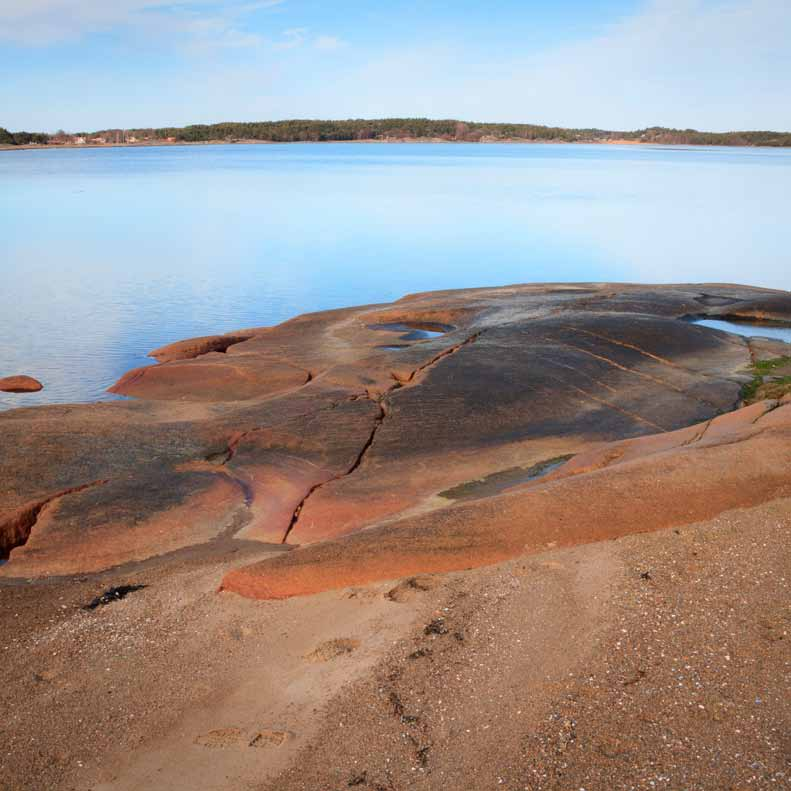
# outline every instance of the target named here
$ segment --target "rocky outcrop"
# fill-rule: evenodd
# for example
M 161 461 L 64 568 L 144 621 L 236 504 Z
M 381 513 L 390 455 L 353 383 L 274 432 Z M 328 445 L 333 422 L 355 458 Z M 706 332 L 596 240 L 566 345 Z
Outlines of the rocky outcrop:
M 254 331 L 220 335 L 204 336 L 175 342 L 161 347 L 150 352 L 148 356 L 154 358 L 160 363 L 171 362 L 176 360 L 191 359 L 211 352 L 224 353 L 232 346 L 245 341 L 254 336 Z
M 677 524 L 785 491 L 789 473 L 780 460 L 787 444 L 786 405 L 767 404 L 725 417 L 739 405 L 742 386 L 751 381 L 755 354 L 744 339 L 682 321 L 691 314 L 771 301 L 773 315 L 791 316 L 791 296 L 739 286 L 651 286 L 580 284 L 516 286 L 410 295 L 394 303 L 307 314 L 280 325 L 173 344 L 154 353 L 161 362 L 126 374 L 112 389 L 134 400 L 91 405 L 43 407 L 0 413 L 0 530 L 11 561 L 0 568 L 3 577 L 83 573 L 222 540 L 260 542 L 262 555 L 284 542 L 292 551 L 228 574 L 222 587 L 255 597 L 280 597 L 415 572 L 479 565 L 553 544 L 578 543 Z M 25 531 L 18 530 L 19 514 L 35 503 L 46 503 Z M 571 456 L 571 461 L 554 470 L 547 462 Z
M 43 385 L 39 381 L 32 377 L 25 375 L 17 375 L 0 378 L 0 391 L 14 393 L 24 393 L 37 392 L 43 390 Z
M 766 295 L 758 295 L 750 299 L 732 299 L 727 303 L 717 305 L 715 309 L 708 311 L 709 316 L 738 321 L 745 321 L 773 323 L 788 321 L 788 296 L 784 294 L 768 294 Z
M 730 510 L 791 496 L 791 473 L 787 466 L 791 437 L 791 403 L 763 402 L 685 429 L 611 444 L 581 453 L 548 477 L 516 487 L 508 493 L 405 518 L 337 540 L 318 543 L 283 556 L 228 573 L 221 587 L 254 598 L 280 598 L 432 571 L 452 571 L 499 562 L 520 555 L 704 521 Z

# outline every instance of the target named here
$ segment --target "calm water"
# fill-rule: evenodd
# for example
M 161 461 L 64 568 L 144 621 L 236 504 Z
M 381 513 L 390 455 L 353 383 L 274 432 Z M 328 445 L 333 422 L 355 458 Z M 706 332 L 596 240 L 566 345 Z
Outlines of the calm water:
M 753 324 L 746 322 L 736 322 L 707 319 L 693 321 L 693 323 L 731 333 L 749 337 L 762 337 L 785 342 L 791 344 L 791 326 L 773 326 L 769 324 Z
M 412 291 L 533 281 L 620 280 L 653 282 L 726 281 L 791 288 L 791 152 L 778 150 L 694 149 L 588 146 L 306 144 L 302 145 L 235 146 L 0 152 L 0 307 L 3 335 L 0 351 L 0 375 L 27 373 L 43 380 L 46 390 L 35 395 L 0 394 L 0 407 L 95 399 L 127 369 L 145 363 L 149 349 L 180 338 L 278 322 L 304 311 L 390 300 Z

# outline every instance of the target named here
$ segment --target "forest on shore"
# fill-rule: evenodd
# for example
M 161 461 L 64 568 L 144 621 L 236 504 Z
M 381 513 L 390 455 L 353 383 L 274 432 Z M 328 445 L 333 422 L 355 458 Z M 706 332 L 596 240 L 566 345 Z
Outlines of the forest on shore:
M 360 119 L 338 120 L 294 120 L 251 122 L 229 122 L 158 128 L 110 129 L 88 132 L 69 133 L 62 131 L 52 134 L 8 131 L 0 126 L 0 145 L 10 146 L 38 144 L 52 145 L 125 144 L 167 142 L 171 143 L 232 142 L 239 141 L 294 142 L 429 140 L 456 142 L 494 142 L 499 141 L 585 143 L 629 142 L 674 145 L 707 145 L 791 147 L 791 132 L 753 131 L 711 132 L 654 127 L 632 131 L 613 131 L 597 129 L 578 129 L 527 124 L 465 122 L 451 119 L 437 120 L 422 118 L 390 118 L 372 120 Z

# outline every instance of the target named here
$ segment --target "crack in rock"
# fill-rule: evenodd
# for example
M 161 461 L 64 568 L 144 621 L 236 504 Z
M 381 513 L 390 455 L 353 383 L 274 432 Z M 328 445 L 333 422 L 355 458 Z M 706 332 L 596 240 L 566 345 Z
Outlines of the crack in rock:
M 54 502 L 66 496 L 108 483 L 109 479 L 101 479 L 95 481 L 66 489 L 32 503 L 27 504 L 18 509 L 8 518 L 0 524 L 0 559 L 8 560 L 12 550 L 27 543 L 28 539 L 42 512 Z
M 395 381 L 385 393 L 376 398 L 367 395 L 363 396 L 377 405 L 378 410 L 368 437 L 350 467 L 345 471 L 333 476 L 327 480 L 313 485 L 298 504 L 293 512 L 292 517 L 281 541 L 284 545 L 296 526 L 307 501 L 317 490 L 333 482 L 349 476 L 355 472 L 362 464 L 368 452 L 374 443 L 377 433 L 387 416 L 387 395 L 392 392 L 407 385 L 414 385 L 421 374 L 437 365 L 440 361 L 456 353 L 465 346 L 474 342 L 481 336 L 482 330 L 470 336 L 463 341 L 444 350 L 423 365 L 413 370 L 407 378 L 399 379 L 394 376 Z

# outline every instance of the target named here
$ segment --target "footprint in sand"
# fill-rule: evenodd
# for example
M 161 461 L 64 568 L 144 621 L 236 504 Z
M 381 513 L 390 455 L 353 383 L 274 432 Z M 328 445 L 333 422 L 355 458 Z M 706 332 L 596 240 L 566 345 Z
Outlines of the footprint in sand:
M 434 589 L 442 582 L 434 576 L 425 576 L 411 577 L 403 580 L 395 587 L 386 593 L 385 595 L 389 600 L 400 603 L 409 601 L 424 592 Z
M 205 747 L 216 748 L 224 748 L 237 745 L 243 740 L 243 732 L 239 728 L 231 727 L 212 730 L 205 734 L 200 735 L 195 738 L 194 743 Z
M 368 588 L 351 588 L 346 595 L 346 598 L 356 600 L 363 602 L 370 602 L 374 601 L 378 598 L 379 594 L 376 589 Z
M 338 638 L 321 643 L 310 653 L 305 656 L 306 661 L 317 663 L 329 661 L 337 657 L 348 654 L 360 646 L 360 641 L 348 638 Z
M 249 742 L 249 746 L 259 748 L 269 746 L 280 746 L 295 735 L 289 731 L 274 730 L 268 729 L 256 733 Z

